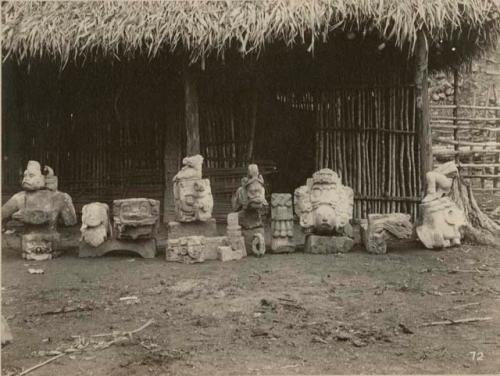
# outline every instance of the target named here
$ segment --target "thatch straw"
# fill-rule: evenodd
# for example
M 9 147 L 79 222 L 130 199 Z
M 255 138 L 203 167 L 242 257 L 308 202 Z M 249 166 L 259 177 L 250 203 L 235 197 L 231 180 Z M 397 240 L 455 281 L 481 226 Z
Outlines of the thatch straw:
M 227 48 L 236 48 L 243 54 L 258 52 L 268 43 L 283 42 L 287 45 L 300 45 L 313 51 L 315 43 L 323 43 L 334 30 L 376 34 L 402 48 L 406 46 L 411 53 L 415 45 L 417 30 L 425 27 L 436 53 L 446 54 L 454 48 L 451 55 L 458 61 L 471 56 L 492 45 L 500 32 L 499 0 L 301 0 L 223 1 L 189 0 L 183 1 L 119 2 L 91 1 L 2 2 L 2 45 L 4 54 L 21 60 L 32 57 L 47 56 L 66 62 L 73 58 L 97 55 L 124 57 L 139 53 L 153 57 L 163 50 L 189 52 L 191 61 L 201 60 L 210 55 L 223 53 Z

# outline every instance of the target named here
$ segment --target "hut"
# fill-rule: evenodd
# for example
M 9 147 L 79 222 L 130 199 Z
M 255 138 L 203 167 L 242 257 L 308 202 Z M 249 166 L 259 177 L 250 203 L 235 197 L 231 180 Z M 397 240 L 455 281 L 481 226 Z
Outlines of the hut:
M 28 159 L 36 159 L 53 167 L 59 177 L 61 189 L 71 194 L 78 207 L 86 202 L 140 196 L 162 199 L 165 221 L 173 211 L 171 182 L 183 155 L 201 153 L 206 159 L 205 175 L 211 177 L 215 198 L 215 212 L 219 217 L 229 210 L 229 198 L 249 162 L 259 162 L 273 191 L 291 192 L 318 168 L 328 167 L 338 172 L 344 183 L 355 190 L 355 217 L 364 218 L 368 213 L 397 211 L 415 214 L 422 191 L 423 176 L 432 166 L 427 87 L 428 70 L 461 66 L 494 44 L 500 30 L 499 4 L 494 0 L 324 0 L 194 1 L 155 2 L 2 1 L 2 182 L 4 199 L 18 189 L 20 175 Z

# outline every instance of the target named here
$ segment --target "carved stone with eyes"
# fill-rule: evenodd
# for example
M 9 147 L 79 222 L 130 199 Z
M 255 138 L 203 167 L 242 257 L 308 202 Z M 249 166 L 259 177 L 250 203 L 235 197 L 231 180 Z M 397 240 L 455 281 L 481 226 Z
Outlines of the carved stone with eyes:
M 140 239 L 149 239 L 154 237 L 158 230 L 159 224 L 159 201 L 157 200 L 142 198 L 131 198 L 133 199 L 113 200 L 113 225 L 115 234 L 117 239 L 129 239 L 133 240 Z
M 351 188 L 342 185 L 338 176 L 335 172 L 329 169 L 322 169 L 313 174 L 312 179 L 308 179 L 306 186 L 298 187 L 295 192 L 295 211 L 300 219 L 300 225 L 307 234 L 328 235 L 339 235 L 343 233 L 344 229 L 352 218 L 353 210 L 353 192 Z

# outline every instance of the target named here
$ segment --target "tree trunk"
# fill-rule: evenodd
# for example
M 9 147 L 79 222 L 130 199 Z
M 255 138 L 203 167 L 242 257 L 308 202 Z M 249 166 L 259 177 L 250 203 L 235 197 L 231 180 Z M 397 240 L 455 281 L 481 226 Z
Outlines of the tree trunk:
M 470 185 L 461 178 L 460 174 L 454 179 L 451 191 L 449 196 L 457 205 L 464 212 L 467 224 L 464 227 L 464 240 L 469 243 L 484 245 L 500 245 L 500 225 L 498 224 L 481 211 L 475 199 Z

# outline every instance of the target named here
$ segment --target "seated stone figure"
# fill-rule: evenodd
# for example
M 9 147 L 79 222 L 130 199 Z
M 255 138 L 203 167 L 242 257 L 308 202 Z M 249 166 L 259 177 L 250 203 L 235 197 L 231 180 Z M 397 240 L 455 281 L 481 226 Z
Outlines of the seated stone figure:
M 213 203 L 213 199 L 211 191 L 210 182 L 208 179 L 202 179 L 202 169 L 203 157 L 200 155 L 183 158 L 183 168 L 173 177 L 174 186 L 173 191 L 175 204 L 176 220 L 179 222 L 207 221 L 212 218 Z
M 49 259 L 57 255 L 56 251 L 59 235 L 56 230 L 59 223 L 68 226 L 75 225 L 77 220 L 75 210 L 70 196 L 57 190 L 57 180 L 51 168 L 47 168 L 49 185 L 48 187 L 45 177 L 42 173 L 40 164 L 35 161 L 29 161 L 23 177 L 22 186 L 23 190 L 10 198 L 2 207 L 2 221 L 9 219 L 14 219 L 24 224 L 24 233 L 22 241 L 23 257 L 36 260 Z
M 452 176 L 457 173 L 457 168 L 454 162 L 449 162 L 426 174 L 427 187 L 426 194 L 419 207 L 420 211 L 419 224 L 416 229 L 417 234 L 421 242 L 429 249 L 449 247 L 455 245 L 460 245 L 461 241 L 461 236 L 460 229 L 466 222 L 464 213 L 450 198 L 446 196 L 450 191 L 453 181 Z
M 352 228 L 350 224 L 353 214 L 353 189 L 343 186 L 336 172 L 325 168 L 314 173 L 312 178 L 308 179 L 306 185 L 296 189 L 294 194 L 295 202 L 295 212 L 300 220 L 300 224 L 306 236 L 306 252 L 319 253 L 342 251 L 348 251 L 352 246 Z
M 267 210 L 269 206 L 265 197 L 265 190 L 263 177 L 259 172 L 257 164 L 250 164 L 248 167 L 247 176 L 242 178 L 241 185 L 237 190 L 233 196 L 232 201 L 233 210 L 238 211 L 239 224 L 242 228 L 247 250 L 252 249 L 252 253 L 260 256 L 265 252 L 264 235 L 264 231 L 262 217 Z M 257 233 L 262 236 L 256 236 Z

